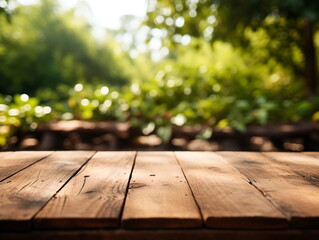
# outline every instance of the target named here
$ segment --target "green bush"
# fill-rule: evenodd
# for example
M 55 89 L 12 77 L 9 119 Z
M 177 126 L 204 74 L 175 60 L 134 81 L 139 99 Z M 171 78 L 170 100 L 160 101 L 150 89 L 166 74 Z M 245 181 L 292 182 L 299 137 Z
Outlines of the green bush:
M 35 130 L 39 123 L 46 122 L 50 121 L 53 117 L 52 108 L 48 106 L 39 105 L 39 100 L 36 98 L 31 98 L 26 94 L 17 94 L 12 97 L 8 95 L 4 96 L 0 95 L 0 146 L 3 146 L 7 143 L 8 139 L 18 131 L 24 131 Z

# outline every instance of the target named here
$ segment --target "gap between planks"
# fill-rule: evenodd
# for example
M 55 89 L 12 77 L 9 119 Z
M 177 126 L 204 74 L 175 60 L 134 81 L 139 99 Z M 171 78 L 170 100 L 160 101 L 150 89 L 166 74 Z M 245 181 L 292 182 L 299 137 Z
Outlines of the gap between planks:
M 295 215 L 291 214 L 293 207 L 289 209 L 289 205 L 287 208 L 282 202 L 273 199 L 273 192 L 265 190 L 265 185 L 259 182 L 263 179 L 251 177 L 255 175 L 253 175 L 253 171 L 247 171 L 250 169 L 260 169 L 258 171 L 261 175 L 265 174 L 269 176 L 275 176 L 280 175 L 282 180 L 287 180 L 288 185 L 295 181 L 302 183 L 302 187 L 312 185 L 308 182 L 302 178 L 301 174 L 306 173 L 310 173 L 311 176 L 317 173 L 317 168 L 313 168 L 313 166 L 317 167 L 316 163 L 310 163 L 315 160 L 313 157 L 311 161 L 305 157 L 305 163 L 309 163 L 303 167 L 294 169 L 292 167 L 294 163 L 290 157 L 289 159 L 289 153 L 286 157 L 284 154 L 274 154 L 277 156 L 270 156 L 272 153 L 268 156 L 264 156 L 258 153 L 246 153 L 242 152 L 240 153 L 234 152 L 236 153 L 223 152 L 225 153 L 217 152 L 224 157 L 222 165 L 226 163 L 230 164 L 236 169 L 242 174 L 248 179 L 240 179 L 243 181 L 251 182 L 252 186 L 260 191 L 269 200 L 273 203 L 284 213 L 291 217 L 292 221 L 292 227 L 303 228 L 313 228 L 318 226 L 318 214 L 311 216 L 309 214 L 305 216 L 301 216 L 295 213 Z M 162 222 L 168 220 L 174 223 L 167 227 L 179 227 L 174 224 L 182 220 L 179 218 L 175 219 L 174 217 L 167 216 L 164 218 L 159 218 L 153 217 L 148 217 L 145 219 L 141 218 L 142 224 L 137 219 L 133 220 L 134 225 L 130 225 L 132 222 L 123 220 L 123 226 L 129 228 L 137 228 L 160 227 L 158 226 L 165 227 Z M 207 224 L 208 221 L 206 219 L 206 226 L 214 228 L 228 228 L 231 226 L 240 226 L 238 221 L 246 222 L 246 226 L 241 226 L 248 229 L 250 224 L 247 224 L 247 220 L 249 223 L 249 217 L 244 217 L 244 219 L 240 219 L 237 215 L 237 217 L 233 223 L 229 215 L 225 221 L 219 221 L 211 222 L 211 225 Z M 189 180 L 189 173 L 188 175 L 176 155 L 174 156 L 176 163 L 177 161 L 181 172 L 187 183 L 189 190 L 193 197 L 195 205 L 199 214 L 199 219 L 203 219 L 200 215 L 202 210 L 200 203 L 195 199 L 199 197 L 198 196 L 192 187 L 191 182 L 193 182 Z M 135 191 L 140 188 L 144 188 L 147 186 L 139 185 L 134 182 L 134 174 L 133 169 L 135 169 L 134 161 L 133 163 L 132 170 L 131 170 L 127 185 L 125 189 L 125 196 L 123 202 L 127 202 L 128 195 L 129 197 L 132 187 Z M 73 178 L 78 173 L 89 163 L 90 158 L 88 158 L 86 162 L 75 172 L 73 174 L 59 189 L 55 191 L 54 195 L 64 189 L 64 188 Z M 269 164 L 269 167 L 275 170 L 275 174 L 270 172 L 267 168 L 263 172 L 261 166 L 258 167 L 258 162 L 261 155 L 263 160 L 261 163 L 264 161 Z M 34 169 L 34 166 L 42 162 L 48 158 L 44 157 L 40 162 L 39 160 L 26 168 L 30 169 Z M 123 204 L 119 212 L 119 217 L 118 222 L 121 216 L 125 214 L 125 208 Z M 211 173 L 218 173 L 218 166 L 209 166 L 213 168 L 210 169 Z M 26 171 L 20 171 L 9 178 L 16 178 L 17 175 L 25 174 Z M 189 162 L 189 159 L 187 164 L 198 164 L 198 162 Z M 27 185 L 21 190 L 24 191 L 30 187 Z M 301 162 L 303 160 L 303 156 L 299 154 L 300 160 Z M 226 164 L 226 170 L 232 172 Z M 148 179 L 153 179 L 149 177 L 155 177 L 156 173 L 155 176 L 150 176 L 149 174 Z M 205 156 L 203 152 L 198 155 Z M 4 196 L 0 194 L 0 200 Z M 201 211 L 198 211 L 198 205 L 201 209 Z M 191 152 L 187 152 L 186 155 L 193 153 Z M 146 153 L 141 152 L 141 156 Z M 20 221 L 18 218 L 17 220 L 18 224 Z M 261 219 L 260 221 L 265 221 L 265 219 Z M 252 221 L 252 224 L 255 224 L 255 221 Z M 290 156 L 298 156 L 293 154 Z M 0 215 L 0 223 L 2 221 Z M 210 156 L 215 155 L 210 153 Z M 238 164 L 242 162 L 245 164 Z M 273 224 L 270 228 L 275 226 Z M 209 163 L 212 160 L 208 160 Z M 222 184 L 219 181 L 218 184 Z M 135 227 L 136 222 L 137 221 L 137 225 Z M 213 157 L 208 157 L 211 159 Z M 6 225 L 2 225 L 1 229 L 2 227 Z M 134 156 L 137 158 L 137 155 Z M 154 175 L 154 173 L 150 174 Z M 0 187 L 1 190 L 1 184 Z
M 7 179 L 17 173 L 50 156 L 54 152 L 50 151 L 42 151 L 38 152 L 32 151 L 19 151 L 15 152 L 10 152 L 10 154 L 2 154 L 2 157 L 0 157 L 0 182 L 1 182 Z
M 197 228 L 202 226 L 202 219 L 192 194 L 181 169 L 175 157 L 173 152 L 138 152 L 137 155 L 130 185 L 127 196 L 122 218 L 122 227 L 132 229 L 155 228 Z
M 297 174 L 310 184 L 314 185 L 318 187 L 319 187 L 319 159 L 318 161 L 319 156 L 318 153 L 301 153 L 281 152 L 271 152 L 267 153 L 263 153 L 263 154 L 277 162 L 287 166 L 288 167 L 296 174 Z
M 28 168 L 28 171 L 21 171 L 8 179 L 0 183 L 0 230 L 27 230 L 31 228 L 31 221 L 34 216 L 56 193 L 73 175 L 76 172 L 87 162 L 94 153 L 95 152 L 81 151 L 67 151 L 65 152 L 56 152 L 43 160 L 39 161 Z
M 282 212 L 290 219 L 290 227 L 295 228 L 319 228 L 319 192 L 318 187 L 308 182 L 295 172 L 289 166 L 278 160 L 277 156 L 275 161 L 275 159 L 260 153 L 252 152 L 217 152 L 250 180 L 254 186 L 260 190 L 264 195 L 270 201 Z
M 247 179 L 221 157 L 215 153 L 211 152 L 175 152 L 176 156 L 178 160 L 193 193 L 196 201 L 204 218 L 205 224 L 208 228 L 214 228 L 233 229 L 237 228 L 244 229 L 283 229 L 288 227 L 288 223 L 286 217 L 273 206 L 268 200 L 263 197 L 261 193 L 248 183 Z
M 97 152 L 76 175 L 72 177 L 68 183 L 56 194 L 36 216 L 34 222 L 35 228 L 44 229 L 53 229 L 57 228 L 62 229 L 87 228 L 112 228 L 119 227 L 120 218 L 126 194 L 128 188 L 129 180 L 133 167 L 136 152 Z

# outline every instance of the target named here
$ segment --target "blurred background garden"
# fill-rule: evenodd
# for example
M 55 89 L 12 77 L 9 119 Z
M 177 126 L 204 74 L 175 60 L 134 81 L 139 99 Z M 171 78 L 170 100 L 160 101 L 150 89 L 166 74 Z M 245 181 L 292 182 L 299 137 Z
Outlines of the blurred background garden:
M 106 5 L 94 5 L 95 0 L 71 0 L 67 1 L 49 0 L 0 0 L 0 150 L 31 150 L 72 149 L 119 150 L 139 149 L 166 150 L 275 150 L 292 151 L 319 150 L 318 55 L 316 51 L 319 45 L 319 2 L 311 0 L 162 0 L 150 0 L 118 1 L 116 7 L 114 1 L 104 1 Z M 111 12 L 119 8 L 122 15 L 116 22 Z M 95 8 L 100 9 L 100 15 L 96 15 Z

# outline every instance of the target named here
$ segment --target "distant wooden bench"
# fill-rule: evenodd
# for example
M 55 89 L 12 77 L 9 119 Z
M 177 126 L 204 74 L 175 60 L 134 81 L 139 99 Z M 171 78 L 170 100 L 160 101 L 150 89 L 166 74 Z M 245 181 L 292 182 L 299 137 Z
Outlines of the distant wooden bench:
M 237 131 L 229 127 L 225 128 L 220 128 L 216 127 L 212 129 L 213 133 L 211 139 L 209 140 L 218 142 L 221 150 L 252 150 L 251 142 L 251 138 L 256 137 L 266 138 L 279 150 L 285 150 L 284 143 L 285 141 L 295 139 L 301 139 L 305 150 L 317 151 L 319 148 L 318 144 L 319 132 L 319 126 L 317 123 L 309 122 L 300 122 L 298 123 L 276 124 L 270 124 L 262 126 L 260 125 L 253 125 L 247 126 L 246 130 L 242 132 Z M 203 126 L 185 126 L 181 127 L 173 127 L 173 133 L 174 137 L 194 139 L 194 138 L 208 127 Z M 313 138 L 316 138 L 315 142 Z
M 36 130 L 23 135 L 17 145 L 8 149 L 51 150 L 55 149 L 64 150 L 92 150 L 106 150 L 135 149 L 139 143 L 136 139 L 143 135 L 141 127 L 132 127 L 129 122 L 118 122 L 114 121 L 96 122 L 74 120 L 70 121 L 60 121 L 43 124 L 40 124 Z M 215 127 L 211 130 L 213 134 L 208 140 L 217 146 L 210 150 L 243 150 L 248 151 L 255 150 L 269 150 L 260 148 L 254 142 L 268 142 L 273 146 L 271 150 L 286 150 L 300 151 L 304 150 L 319 151 L 319 125 L 311 122 L 299 122 L 301 123 L 258 126 L 248 126 L 244 132 L 240 132 L 230 128 L 221 128 Z M 162 149 L 166 147 L 170 150 L 185 149 L 187 144 L 194 140 L 209 127 L 198 125 L 196 126 L 173 126 L 172 131 L 170 144 L 162 144 Z M 294 149 L 285 146 L 285 142 L 297 142 L 298 148 Z M 183 139 L 184 145 L 175 147 L 173 139 Z M 201 150 L 208 149 L 203 147 Z
M 305 153 L 212 152 L 124 152 L 65 151 L 25 152 L 0 152 L 0 239 L 160 239 L 319 239 L 319 152 Z
M 39 149 L 46 150 L 54 149 L 59 142 L 62 135 L 69 136 L 74 133 L 78 135 L 86 134 L 87 135 L 91 134 L 95 134 L 100 136 L 104 134 L 110 134 L 111 136 L 108 140 L 110 143 L 112 149 L 117 149 L 117 138 L 128 138 L 130 134 L 130 124 L 127 122 L 122 123 L 122 122 L 109 121 L 103 122 L 93 122 L 77 120 L 70 121 L 61 121 L 48 123 L 39 125 L 39 126 L 36 130 L 37 133 L 41 133 L 42 137 Z

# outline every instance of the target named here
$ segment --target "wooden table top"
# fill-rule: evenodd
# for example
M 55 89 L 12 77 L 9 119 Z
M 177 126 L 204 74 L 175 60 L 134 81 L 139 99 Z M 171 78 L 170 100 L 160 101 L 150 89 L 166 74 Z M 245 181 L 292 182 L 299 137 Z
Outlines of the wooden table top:
M 284 239 L 319 239 L 319 152 L 290 153 L 276 152 L 263 153 L 251 152 L 136 152 L 50 151 L 32 152 L 0 152 L 0 239 L 145 239 Z

